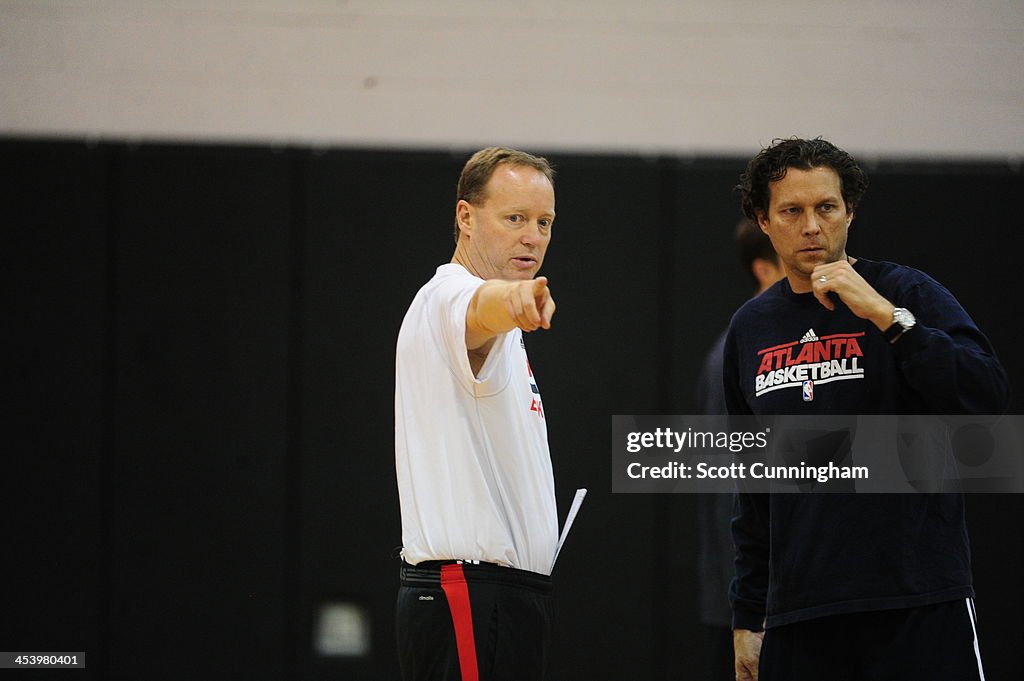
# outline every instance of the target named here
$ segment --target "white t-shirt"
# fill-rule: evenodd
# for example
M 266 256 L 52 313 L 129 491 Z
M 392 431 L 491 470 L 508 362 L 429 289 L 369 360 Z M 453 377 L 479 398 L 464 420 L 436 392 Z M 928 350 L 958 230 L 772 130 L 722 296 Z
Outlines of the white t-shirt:
M 396 465 L 401 507 L 404 560 L 412 565 L 427 560 L 479 560 L 550 575 L 557 541 L 557 525 L 553 478 L 543 407 L 519 329 L 498 336 L 478 376 L 473 376 L 465 343 L 466 312 L 476 289 L 485 282 L 456 263 L 439 266 L 434 277 L 419 290 L 404 318 L 397 344 L 395 409 Z

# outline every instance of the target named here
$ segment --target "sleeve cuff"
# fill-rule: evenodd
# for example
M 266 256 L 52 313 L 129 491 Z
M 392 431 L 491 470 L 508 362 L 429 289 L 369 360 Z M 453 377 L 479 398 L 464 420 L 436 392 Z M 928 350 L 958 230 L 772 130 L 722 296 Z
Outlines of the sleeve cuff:
M 903 332 L 895 341 L 891 343 L 896 354 L 901 360 L 909 358 L 920 351 L 927 346 L 928 336 L 921 327 L 917 324 L 909 330 Z
M 763 613 L 757 613 L 747 610 L 734 608 L 732 618 L 732 629 L 742 629 L 757 632 L 763 631 L 765 617 Z

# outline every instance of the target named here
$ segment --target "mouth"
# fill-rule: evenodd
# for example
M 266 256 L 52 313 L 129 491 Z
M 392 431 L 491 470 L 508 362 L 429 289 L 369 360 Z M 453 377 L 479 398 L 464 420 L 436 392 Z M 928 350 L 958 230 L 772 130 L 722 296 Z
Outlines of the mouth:
M 515 266 L 521 269 L 529 269 L 537 266 L 537 260 L 534 256 L 526 255 L 521 256 L 512 257 L 512 261 Z

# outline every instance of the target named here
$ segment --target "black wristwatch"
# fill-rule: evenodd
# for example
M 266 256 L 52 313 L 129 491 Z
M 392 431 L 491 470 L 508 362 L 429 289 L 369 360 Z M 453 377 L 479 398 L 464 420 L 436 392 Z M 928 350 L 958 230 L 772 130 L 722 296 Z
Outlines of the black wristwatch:
M 896 307 L 893 312 L 893 324 L 884 331 L 884 336 L 888 342 L 893 343 L 897 341 L 904 333 L 914 327 L 916 320 L 912 313 L 908 310 L 904 308 Z

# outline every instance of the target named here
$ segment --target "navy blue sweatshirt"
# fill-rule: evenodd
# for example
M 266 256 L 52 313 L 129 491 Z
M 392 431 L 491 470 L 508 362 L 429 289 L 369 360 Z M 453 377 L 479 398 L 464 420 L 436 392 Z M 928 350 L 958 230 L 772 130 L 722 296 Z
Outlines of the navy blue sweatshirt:
M 810 293 L 794 294 L 786 278 L 740 308 L 734 316 L 726 340 L 723 375 L 727 407 L 732 414 L 999 414 L 1009 403 L 1008 379 L 990 344 L 950 292 L 926 274 L 902 265 L 859 259 L 853 268 L 887 300 L 914 313 L 918 324 L 891 345 L 874 324 L 853 314 L 834 293 L 835 311 L 829 311 Z M 757 630 L 834 614 L 912 607 L 972 596 L 970 555 L 961 494 L 737 494 L 733 525 L 737 572 L 730 588 L 734 628 Z

